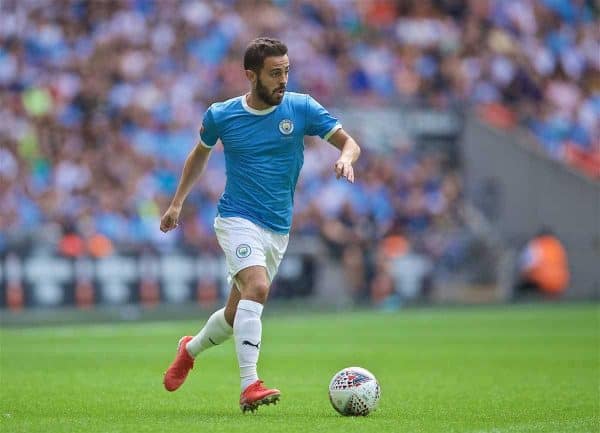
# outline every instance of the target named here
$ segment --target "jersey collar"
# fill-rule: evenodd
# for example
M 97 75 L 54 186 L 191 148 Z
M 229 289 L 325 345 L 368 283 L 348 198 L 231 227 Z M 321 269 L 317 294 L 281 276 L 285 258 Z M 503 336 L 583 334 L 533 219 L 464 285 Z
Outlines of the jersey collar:
M 262 110 L 258 110 L 251 107 L 247 104 L 246 95 L 242 95 L 241 98 L 242 105 L 244 109 L 248 112 L 252 114 L 259 115 L 265 115 L 270 113 L 275 110 L 278 106 L 272 106 L 269 108 Z

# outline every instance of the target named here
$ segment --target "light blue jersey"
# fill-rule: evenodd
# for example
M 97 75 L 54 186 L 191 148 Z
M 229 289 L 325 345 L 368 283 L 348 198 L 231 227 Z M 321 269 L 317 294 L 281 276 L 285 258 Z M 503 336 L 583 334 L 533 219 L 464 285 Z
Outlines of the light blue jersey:
M 337 119 L 329 114 L 318 102 L 308 95 L 286 92 L 281 104 L 265 110 L 256 110 L 248 106 L 244 95 L 219 103 L 212 104 L 205 114 L 200 132 L 201 145 L 211 148 L 220 138 L 224 147 L 227 180 L 224 192 L 218 204 L 219 215 L 223 217 L 242 217 L 275 232 L 285 234 L 289 232 L 292 220 L 292 211 L 295 188 L 304 159 L 304 135 L 319 136 L 326 140 L 341 127 Z

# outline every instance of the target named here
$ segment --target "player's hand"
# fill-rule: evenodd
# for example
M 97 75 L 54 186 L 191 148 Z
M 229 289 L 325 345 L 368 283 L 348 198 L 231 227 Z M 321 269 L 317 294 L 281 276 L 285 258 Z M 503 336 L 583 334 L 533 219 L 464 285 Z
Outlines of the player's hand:
M 346 178 L 349 182 L 354 183 L 354 174 L 353 170 L 352 163 L 340 157 L 336 162 L 334 167 L 337 180 L 341 177 Z
M 165 233 L 176 228 L 178 225 L 179 215 L 181 211 L 181 207 L 176 207 L 178 206 L 171 205 L 162 217 L 160 225 L 160 230 Z

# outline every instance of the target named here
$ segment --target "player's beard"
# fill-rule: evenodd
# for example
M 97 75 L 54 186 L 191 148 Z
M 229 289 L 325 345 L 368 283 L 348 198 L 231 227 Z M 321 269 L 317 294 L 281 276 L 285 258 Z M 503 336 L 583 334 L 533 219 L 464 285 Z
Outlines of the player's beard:
M 269 91 L 269 90 L 261 81 L 257 76 L 256 93 L 258 98 L 262 100 L 265 104 L 272 106 L 278 105 L 282 102 L 283 98 L 279 99 L 276 91 L 282 88 L 278 88 L 273 91 Z

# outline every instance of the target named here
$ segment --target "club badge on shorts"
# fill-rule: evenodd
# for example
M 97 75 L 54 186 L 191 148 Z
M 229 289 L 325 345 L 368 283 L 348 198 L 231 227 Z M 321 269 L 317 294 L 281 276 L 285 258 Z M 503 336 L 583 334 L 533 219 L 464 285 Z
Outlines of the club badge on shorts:
M 241 244 L 237 247 L 236 252 L 236 256 L 239 258 L 247 258 L 251 253 L 251 247 L 247 244 Z
M 292 133 L 294 129 L 294 125 L 292 121 L 289 119 L 283 119 L 279 124 L 279 129 L 282 134 L 288 135 Z

